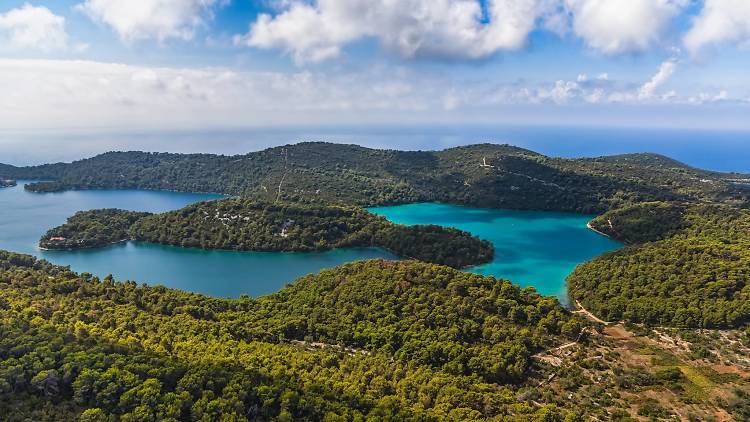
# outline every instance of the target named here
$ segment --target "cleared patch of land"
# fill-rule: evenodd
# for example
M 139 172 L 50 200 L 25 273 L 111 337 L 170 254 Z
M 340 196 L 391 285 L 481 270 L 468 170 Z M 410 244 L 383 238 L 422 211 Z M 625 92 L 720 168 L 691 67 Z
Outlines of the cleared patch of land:
M 540 368 L 529 381 L 529 386 L 537 389 L 533 395 L 521 395 L 521 399 L 544 403 L 554 402 L 561 406 L 575 409 L 593 420 L 607 421 L 612 420 L 679 420 L 730 421 L 747 420 L 750 403 L 750 366 L 747 333 L 737 330 L 703 330 L 651 329 L 617 323 L 590 332 L 589 336 L 573 346 L 556 349 L 534 356 Z

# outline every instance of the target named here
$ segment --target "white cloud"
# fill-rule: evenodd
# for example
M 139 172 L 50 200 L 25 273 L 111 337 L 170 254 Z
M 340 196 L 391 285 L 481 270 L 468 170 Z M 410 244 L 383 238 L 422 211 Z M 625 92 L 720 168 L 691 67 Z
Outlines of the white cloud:
M 701 92 L 694 96 L 688 98 L 688 102 L 693 104 L 700 105 L 710 103 L 718 103 L 732 101 L 729 94 L 726 90 L 722 90 L 717 93 L 713 94 Z M 742 99 L 735 99 L 734 102 L 747 102 L 746 100 Z
M 681 10 L 687 4 L 687 0 L 564 0 L 572 15 L 574 33 L 585 41 L 588 46 L 608 54 L 615 54 L 638 51 L 644 51 L 656 43 L 670 22 Z
M 575 82 L 569 81 L 558 80 L 550 91 L 541 91 L 541 98 L 548 98 L 557 104 L 564 104 L 577 97 L 581 94 L 581 90 L 579 84 Z
M 653 98 L 657 90 L 667 82 L 675 72 L 677 65 L 674 60 L 669 60 L 664 62 L 660 65 L 659 69 L 655 75 L 639 89 L 638 96 L 639 100 L 647 100 Z
M 691 28 L 684 38 L 685 45 L 691 52 L 696 53 L 705 46 L 728 42 L 746 43 L 750 42 L 750 1 L 744 0 L 705 0 L 704 8 L 695 19 Z
M 480 59 L 501 51 L 521 48 L 525 45 L 531 32 L 537 29 L 549 31 L 562 36 L 572 32 L 591 48 L 607 54 L 618 54 L 644 51 L 663 43 L 663 37 L 677 16 L 685 11 L 691 0 L 486 0 L 484 11 L 479 0 L 277 0 L 272 2 L 275 13 L 259 15 L 247 34 L 235 36 L 235 44 L 268 49 L 281 49 L 291 55 L 297 63 L 318 62 L 339 56 L 344 46 L 362 39 L 376 39 L 385 47 L 407 58 L 432 57 L 467 59 Z M 707 0 L 706 17 L 699 18 L 693 33 L 706 32 L 700 28 L 716 26 L 720 21 L 730 21 L 730 28 L 721 30 L 727 33 L 750 33 L 749 23 L 750 3 L 745 0 Z M 689 35 L 688 39 L 693 44 L 709 42 L 696 35 Z M 721 13 L 711 12 L 713 5 L 722 5 Z M 724 38 L 729 37 L 713 29 L 714 37 Z M 735 11 L 741 12 L 729 18 L 725 15 Z
M 0 15 L 0 50 L 11 50 L 34 49 L 45 51 L 50 51 L 63 49 L 67 47 L 68 38 L 65 28 L 65 19 L 54 14 L 47 7 L 35 7 L 29 4 L 9 11 Z
M 392 69 L 375 69 L 365 73 L 331 75 L 323 73 L 297 72 L 286 73 L 266 72 L 239 72 L 223 69 L 154 68 L 88 61 L 0 59 L 0 120 L 0 129 L 40 127 L 91 127 L 162 128 L 228 127 L 270 124 L 295 124 L 318 123 L 325 119 L 346 122 L 353 116 L 365 116 L 381 112 L 393 115 L 429 109 L 442 110 L 441 100 L 433 96 L 437 84 L 406 75 L 401 76 Z
M 196 69 L 148 67 L 86 61 L 58 60 L 22 60 L 0 59 L 0 130 L 40 128 L 59 129 L 93 128 L 102 127 L 127 130 L 221 128 L 276 125 L 347 124 L 440 122 L 472 119 L 493 122 L 515 109 L 540 110 L 554 108 L 564 109 L 581 105 L 699 104 L 711 102 L 739 103 L 745 92 L 732 95 L 718 87 L 701 87 L 699 92 L 718 92 L 711 95 L 691 92 L 687 98 L 674 93 L 659 93 L 677 65 L 671 61 L 665 62 L 647 83 L 597 79 L 502 83 L 487 80 L 471 82 L 451 80 L 394 67 L 376 67 L 363 72 L 239 72 L 220 68 Z
M 196 29 L 206 24 L 206 20 L 211 18 L 211 11 L 214 6 L 223 4 L 224 0 L 86 0 L 76 7 L 95 21 L 109 26 L 119 35 L 121 39 L 128 42 L 152 38 L 161 42 L 171 38 L 185 40 L 193 39 Z
M 449 58 L 482 58 L 502 50 L 509 50 L 521 48 L 540 19 L 553 19 L 556 0 L 489 0 L 487 6 L 487 23 L 482 22 L 483 12 L 477 0 L 319 0 L 312 2 L 301 0 L 283 1 L 284 10 L 275 16 L 265 14 L 258 17 L 246 35 L 236 37 L 236 43 L 261 48 L 278 48 L 289 52 L 298 63 L 322 61 L 340 55 L 343 45 L 365 38 L 375 38 L 388 48 L 408 58 L 427 56 Z

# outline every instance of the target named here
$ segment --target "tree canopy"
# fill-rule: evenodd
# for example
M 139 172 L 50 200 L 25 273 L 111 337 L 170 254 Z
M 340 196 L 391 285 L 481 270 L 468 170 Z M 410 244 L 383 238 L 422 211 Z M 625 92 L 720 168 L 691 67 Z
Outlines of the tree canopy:
M 130 239 L 129 229 L 138 220 L 150 215 L 150 213 L 128 211 L 116 209 L 101 209 L 97 210 L 79 212 L 69 218 L 65 224 L 49 230 L 40 240 L 39 244 L 41 248 L 55 250 L 98 248 L 114 243 Z
M 728 328 L 745 326 L 750 320 L 750 212 L 719 205 L 660 204 L 649 203 L 607 213 L 595 220 L 594 226 L 631 244 L 628 248 L 606 254 L 580 265 L 568 279 L 569 292 L 572 299 L 579 300 L 588 309 L 606 320 L 625 320 L 655 325 L 700 328 Z
M 365 206 L 434 201 L 483 207 L 567 211 L 598 213 L 627 204 L 648 201 L 714 201 L 748 205 L 750 190 L 732 182 L 740 175 L 703 171 L 655 154 L 637 154 L 589 159 L 566 159 L 549 157 L 527 150 L 506 145 L 482 144 L 453 148 L 442 151 L 404 151 L 371 149 L 358 146 L 323 143 L 300 143 L 237 156 L 132 152 L 113 152 L 76 162 L 27 167 L 0 166 L 0 176 L 50 181 L 25 185 L 27 189 L 36 192 L 100 188 L 139 188 L 221 193 L 270 201 L 281 200 L 312 203 L 330 203 Z
M 65 224 L 48 232 L 40 241 L 41 246 L 50 249 L 67 249 L 103 246 L 110 243 L 129 239 L 185 247 L 250 251 L 316 251 L 352 247 L 381 247 L 401 256 L 458 268 L 485 263 L 493 259 L 494 253 L 493 245 L 460 230 L 432 225 L 420 226 L 396 225 L 359 207 L 283 203 L 273 204 L 238 198 L 192 204 L 180 210 L 154 215 L 117 210 L 97 210 L 78 213 Z
M 552 406 L 538 409 L 516 399 L 515 388 L 526 378 L 533 353 L 579 335 L 583 322 L 560 307 L 553 298 L 542 298 L 531 289 L 520 289 L 506 281 L 459 272 L 446 267 L 414 262 L 369 261 L 351 264 L 305 278 L 271 296 L 255 299 L 215 299 L 160 287 L 139 286 L 77 273 L 30 257 L 0 251 L 0 412 L 11 420 L 157 421 L 272 420 L 478 420 L 512 418 L 516 420 L 561 420 L 565 412 Z

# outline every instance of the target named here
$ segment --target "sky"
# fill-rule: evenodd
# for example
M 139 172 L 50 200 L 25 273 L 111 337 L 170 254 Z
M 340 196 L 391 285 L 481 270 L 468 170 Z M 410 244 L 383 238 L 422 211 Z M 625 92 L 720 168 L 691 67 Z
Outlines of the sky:
M 0 147 L 18 139 L 75 135 L 218 131 L 288 127 L 482 125 L 587 126 L 735 130 L 750 130 L 750 0 L 136 0 L 1 0 L 0 13 Z

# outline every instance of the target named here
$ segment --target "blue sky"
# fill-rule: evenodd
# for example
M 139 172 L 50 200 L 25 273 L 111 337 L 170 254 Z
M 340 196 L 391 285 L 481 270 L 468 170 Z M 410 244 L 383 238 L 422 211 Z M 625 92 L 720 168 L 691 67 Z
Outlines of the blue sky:
M 306 125 L 341 125 L 511 124 L 750 129 L 750 1 L 734 0 L 372 0 L 4 0 L 0 6 L 0 88 L 6 93 L 0 101 L 0 133 L 97 132 L 228 129 Z

